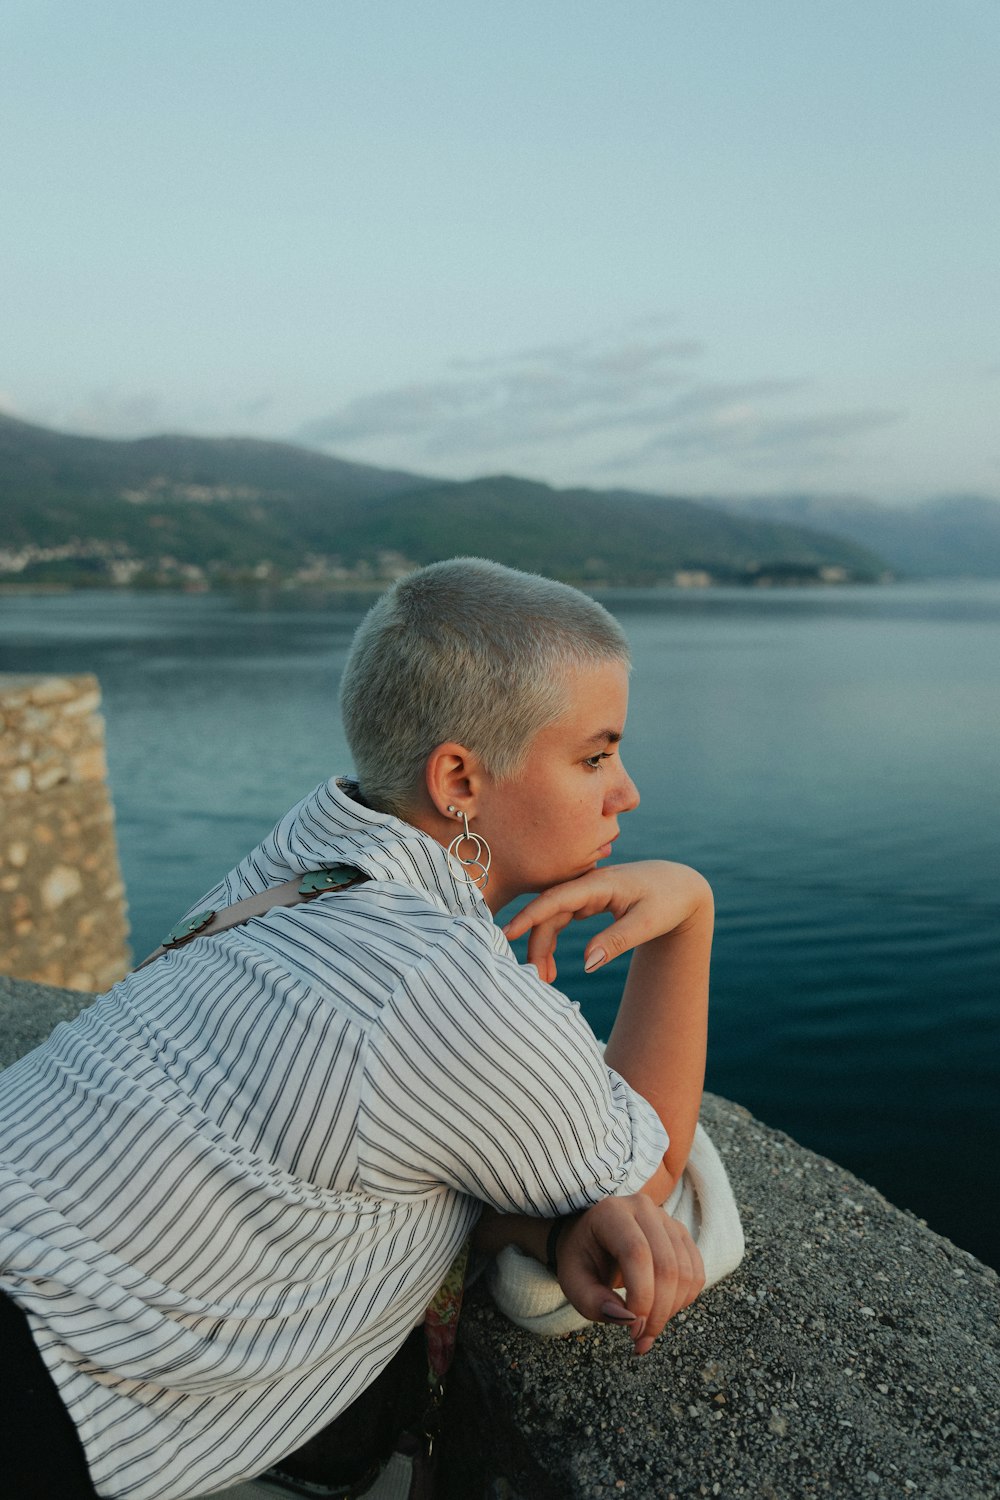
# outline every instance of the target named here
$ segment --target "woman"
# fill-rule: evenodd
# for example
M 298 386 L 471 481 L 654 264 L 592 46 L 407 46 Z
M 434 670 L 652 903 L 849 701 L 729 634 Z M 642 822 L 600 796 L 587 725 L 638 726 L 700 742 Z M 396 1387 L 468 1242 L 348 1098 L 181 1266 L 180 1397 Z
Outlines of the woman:
M 184 944 L 133 974 L 0 1078 L 0 1281 L 15 1430 L 45 1420 L 45 1435 L 9 1462 L 60 1464 L 33 1493 L 183 1500 L 264 1470 L 354 1405 L 401 1349 L 470 1230 L 487 1253 L 509 1246 L 551 1263 L 568 1298 L 590 1320 L 623 1323 L 639 1355 L 703 1284 L 700 1256 L 688 1232 L 660 1210 L 686 1165 L 702 1092 L 712 901 L 705 879 L 686 867 L 659 861 L 600 868 L 638 795 L 619 756 L 627 705 L 628 648 L 619 626 L 597 603 L 567 586 L 468 558 L 435 565 L 404 578 L 376 604 L 358 632 L 344 675 L 341 705 L 358 781 L 327 782 L 310 795 L 198 906 L 218 909 L 304 872 L 343 863 L 365 881 Z M 605 913 L 613 920 L 585 949 L 587 972 L 632 951 L 622 1003 L 604 1057 L 575 1006 L 554 988 L 558 934 L 572 919 Z M 538 893 L 502 930 L 492 916 L 523 893 Z M 507 941 L 528 933 L 528 965 L 519 966 Z

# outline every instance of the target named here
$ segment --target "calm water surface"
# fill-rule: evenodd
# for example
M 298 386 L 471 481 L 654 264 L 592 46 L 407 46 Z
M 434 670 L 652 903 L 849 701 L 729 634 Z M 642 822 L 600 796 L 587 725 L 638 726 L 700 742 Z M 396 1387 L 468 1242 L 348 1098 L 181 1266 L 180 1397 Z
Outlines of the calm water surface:
M 996 1164 L 1000 1150 L 1000 802 L 996 762 L 1000 734 L 1000 584 L 799 591 L 620 592 L 602 596 L 629 633 L 636 659 L 625 759 L 642 792 L 642 807 L 624 822 L 616 859 L 661 855 L 695 864 L 713 881 L 719 908 L 708 1085 L 856 1171 L 983 1259 L 1000 1264 Z M 83 593 L 0 598 L 0 671 L 97 672 L 103 687 L 113 794 L 137 956 L 149 951 L 178 914 L 267 831 L 281 812 L 319 780 L 350 765 L 336 713 L 336 685 L 349 641 L 367 601 L 359 596 L 270 598 Z M 561 946 L 560 980 L 600 1033 L 609 1027 L 623 974 L 582 975 L 582 926 Z

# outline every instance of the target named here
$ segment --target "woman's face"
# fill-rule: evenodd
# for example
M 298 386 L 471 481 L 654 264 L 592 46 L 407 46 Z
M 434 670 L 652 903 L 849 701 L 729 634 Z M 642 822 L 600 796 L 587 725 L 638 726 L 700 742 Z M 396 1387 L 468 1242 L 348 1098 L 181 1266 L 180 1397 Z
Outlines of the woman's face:
M 478 794 L 473 830 L 485 836 L 493 850 L 493 863 L 485 896 L 493 912 L 520 894 L 539 891 L 587 872 L 610 854 L 620 815 L 638 805 L 638 791 L 622 764 L 619 749 L 627 712 L 629 678 L 619 662 L 571 669 L 568 675 L 568 711 L 536 736 L 518 778 L 498 784 L 488 778 Z

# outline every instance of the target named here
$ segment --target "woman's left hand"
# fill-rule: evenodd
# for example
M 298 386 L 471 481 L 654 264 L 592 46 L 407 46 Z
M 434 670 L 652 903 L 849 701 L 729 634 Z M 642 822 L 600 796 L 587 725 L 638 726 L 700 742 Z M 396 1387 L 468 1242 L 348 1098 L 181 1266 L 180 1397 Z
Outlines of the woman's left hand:
M 687 1230 L 642 1193 L 619 1197 L 608 1197 L 581 1214 L 561 1233 L 558 1244 L 558 1281 L 572 1304 L 592 1321 L 621 1324 L 630 1333 L 636 1354 L 646 1354 L 669 1319 L 693 1301 L 704 1286 L 705 1274 L 700 1252 Z M 625 1303 L 613 1293 L 614 1286 L 624 1287 Z
M 680 930 L 700 911 L 712 908 L 712 892 L 705 878 L 689 866 L 667 861 L 644 861 L 628 864 L 607 866 L 552 887 L 534 898 L 502 929 L 511 941 L 529 932 L 527 961 L 535 966 L 542 980 L 551 984 L 556 978 L 555 952 L 559 934 L 571 921 L 607 913 L 615 920 L 586 944 L 585 967 L 589 973 L 614 958 L 655 939 Z

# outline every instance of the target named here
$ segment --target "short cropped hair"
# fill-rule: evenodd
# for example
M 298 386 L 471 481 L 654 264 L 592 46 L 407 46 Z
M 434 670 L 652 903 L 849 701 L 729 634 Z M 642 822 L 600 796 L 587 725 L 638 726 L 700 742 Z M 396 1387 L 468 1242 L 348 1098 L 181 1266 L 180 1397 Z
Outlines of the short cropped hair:
M 571 667 L 631 661 L 627 639 L 618 623 L 596 600 L 565 584 L 479 558 L 457 558 L 427 566 L 400 579 L 375 603 L 356 633 L 343 674 L 340 694 L 344 726 L 361 792 L 375 809 L 403 816 L 415 806 L 430 751 L 443 742 L 455 741 L 478 754 L 489 773 L 502 782 L 517 774 L 537 733 L 569 708 L 566 674 Z

